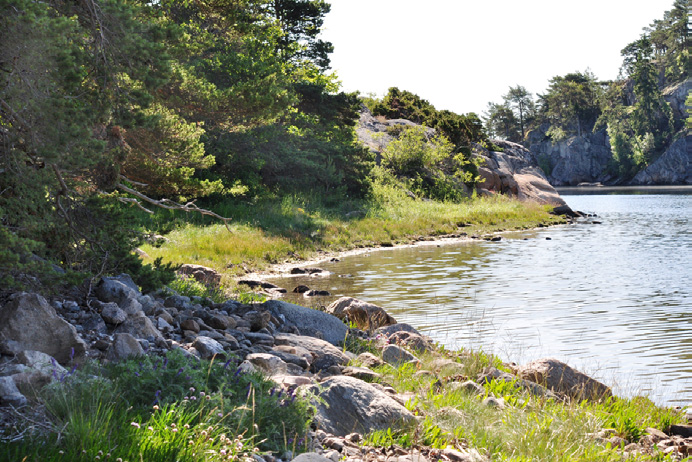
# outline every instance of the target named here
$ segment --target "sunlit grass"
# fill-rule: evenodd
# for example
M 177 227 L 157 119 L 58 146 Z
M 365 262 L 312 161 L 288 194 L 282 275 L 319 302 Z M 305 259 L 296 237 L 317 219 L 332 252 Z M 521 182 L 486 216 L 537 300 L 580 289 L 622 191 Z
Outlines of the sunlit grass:
M 166 236 L 168 241 L 159 247 L 148 245 L 141 247 L 151 259 L 162 257 L 164 262 L 201 264 L 215 269 L 226 275 L 226 284 L 230 284 L 230 278 L 251 271 L 266 269 L 273 264 L 312 258 L 318 250 L 341 251 L 355 248 L 408 243 L 424 237 L 454 234 L 481 235 L 508 230 L 527 229 L 542 225 L 560 223 L 562 219 L 549 214 L 547 207 L 531 203 L 524 203 L 499 196 L 469 200 L 461 203 L 446 203 L 410 199 L 402 190 L 380 186 L 372 200 L 341 204 L 337 207 L 324 207 L 319 200 L 291 197 L 274 202 L 255 205 L 238 205 L 224 209 L 225 215 L 235 217 L 230 231 L 220 224 L 203 225 L 189 224 L 171 232 Z

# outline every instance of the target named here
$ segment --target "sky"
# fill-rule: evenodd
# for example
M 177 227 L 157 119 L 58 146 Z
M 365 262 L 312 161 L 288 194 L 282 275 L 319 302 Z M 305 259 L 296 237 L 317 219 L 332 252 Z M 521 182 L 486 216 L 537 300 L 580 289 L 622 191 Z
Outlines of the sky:
M 600 80 L 616 79 L 622 61 L 620 50 L 641 36 L 644 28 L 672 8 L 673 0 L 415 0 L 328 0 L 332 11 L 326 15 L 321 39 L 333 42 L 335 51 L 331 56 L 331 66 L 342 83 L 343 90 L 383 96 L 391 86 L 416 93 L 440 110 L 445 109 L 460 113 L 474 112 L 482 116 L 490 102 L 500 103 L 510 86 L 522 85 L 533 94 L 544 93 L 552 77 L 589 69 Z

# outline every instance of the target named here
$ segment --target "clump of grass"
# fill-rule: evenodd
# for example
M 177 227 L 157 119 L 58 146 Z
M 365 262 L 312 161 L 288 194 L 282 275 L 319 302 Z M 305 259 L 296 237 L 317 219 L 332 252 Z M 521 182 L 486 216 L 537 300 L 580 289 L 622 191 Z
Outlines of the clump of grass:
M 240 460 L 254 453 L 267 451 L 282 452 L 288 449 L 300 451 L 310 422 L 311 408 L 307 400 L 274 388 L 274 383 L 257 374 L 241 373 L 230 361 L 223 363 L 188 358 L 179 352 L 173 351 L 163 358 L 140 357 L 103 367 L 91 363 L 64 381 L 55 383 L 44 390 L 42 400 L 50 416 L 52 431 L 28 434 L 19 442 L 4 444 L 0 453 L 0 461 L 75 461 L 118 460 L 175 461 Z M 290 440 L 299 442 L 288 448 L 286 442 Z

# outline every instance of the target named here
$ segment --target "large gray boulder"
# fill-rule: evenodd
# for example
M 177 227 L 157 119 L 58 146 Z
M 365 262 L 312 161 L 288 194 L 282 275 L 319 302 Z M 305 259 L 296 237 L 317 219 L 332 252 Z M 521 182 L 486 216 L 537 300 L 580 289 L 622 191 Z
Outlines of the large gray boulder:
M 58 316 L 55 310 L 44 298 L 37 294 L 27 293 L 16 293 L 0 310 L 0 341 L 12 341 L 11 344 L 18 350 L 34 350 L 42 352 L 53 357 L 61 364 L 66 364 L 73 360 L 79 361 L 85 356 L 87 345 L 77 332 L 75 327 Z
M 553 358 L 543 358 L 518 367 L 517 374 L 520 378 L 531 381 L 544 386 L 551 390 L 568 396 L 575 399 L 586 399 L 597 400 L 606 397 L 612 396 L 611 389 L 602 383 L 558 360 Z
M 311 336 L 315 337 L 317 332 L 321 333 L 322 338 L 333 345 L 340 345 L 345 339 L 349 328 L 340 320 L 336 317 L 330 314 L 278 300 L 271 300 L 262 304 L 261 307 L 271 312 L 273 316 L 289 326 L 294 326 L 299 330 L 302 335 Z
M 119 325 L 115 328 L 114 333 L 126 333 L 131 335 L 138 339 L 144 339 L 152 341 L 163 338 L 159 330 L 156 328 L 151 320 L 142 314 L 141 316 L 135 317 L 130 317 L 124 322 Z
M 689 143 L 692 141 L 692 136 L 682 136 L 670 145 L 663 155 L 646 168 L 638 173 L 631 182 L 632 185 L 639 185 L 692 184 L 692 150 Z
M 348 363 L 350 359 L 342 350 L 334 346 L 327 341 L 307 336 L 302 336 L 291 334 L 277 334 L 275 337 L 275 344 L 280 347 L 287 346 L 295 348 L 297 353 L 301 351 L 307 350 L 312 357 L 309 364 L 320 364 L 320 369 L 327 368 L 331 365 L 344 365 Z
M 316 411 L 315 422 L 320 429 L 338 436 L 345 436 L 354 432 L 366 434 L 376 430 L 395 429 L 404 427 L 415 422 L 414 415 L 394 399 L 374 386 L 356 378 L 344 376 L 336 376 L 328 379 L 316 386 L 300 387 L 306 392 L 318 395 L 320 399 L 315 400 Z
M 503 149 L 503 152 L 491 151 L 479 145 L 475 144 L 473 148 L 473 155 L 481 160 L 482 164 L 478 169 L 481 180 L 479 187 L 490 192 L 499 193 L 525 201 L 529 201 L 556 206 L 565 206 L 566 202 L 562 199 L 554 188 L 548 181 L 542 170 L 537 166 L 528 150 L 521 145 L 507 141 L 493 140 L 494 144 Z
M 144 355 L 144 351 L 138 340 L 133 336 L 127 333 L 119 333 L 114 335 L 114 341 L 108 349 L 106 353 L 106 359 L 113 361 L 118 361 L 123 360 L 129 357 Z
M 380 327 L 395 324 L 398 322 L 381 307 L 352 297 L 342 297 L 333 302 L 327 307 L 326 312 L 332 314 L 342 320 L 347 320 L 361 329 L 367 329 L 374 330 Z

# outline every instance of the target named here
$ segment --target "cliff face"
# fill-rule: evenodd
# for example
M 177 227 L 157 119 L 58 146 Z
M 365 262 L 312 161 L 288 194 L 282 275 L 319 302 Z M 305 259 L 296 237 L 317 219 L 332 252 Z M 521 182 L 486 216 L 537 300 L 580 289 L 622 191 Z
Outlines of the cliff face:
M 633 185 L 642 185 L 679 184 L 692 185 L 692 145 L 688 144 L 692 137 L 686 136 L 675 140 L 662 156 L 644 170 L 640 171 L 630 183 Z
M 583 182 L 621 184 L 622 180 L 609 173 L 609 167 L 613 161 L 609 138 L 605 129 L 584 135 L 571 137 L 555 143 L 545 134 L 548 126 L 542 126 L 528 134 L 526 142 L 533 158 L 546 172 L 549 182 L 555 186 L 573 186 Z M 689 146 L 689 130 L 684 129 L 684 121 L 687 116 L 686 99 L 692 83 L 692 78 L 686 81 L 667 88 L 663 92 L 664 99 L 671 105 L 676 128 L 680 130 L 675 139 L 655 162 L 637 174 L 629 184 L 636 185 L 692 184 L 692 153 Z
M 573 186 L 583 182 L 608 182 L 615 179 L 607 173 L 607 169 L 612 160 L 612 155 L 608 137 L 605 130 L 600 130 L 586 135 L 572 137 L 554 144 L 545 134 L 545 130 L 537 129 L 528 135 L 529 149 L 533 158 L 547 173 L 550 184 L 557 186 Z

